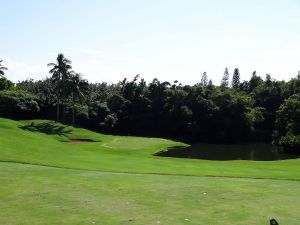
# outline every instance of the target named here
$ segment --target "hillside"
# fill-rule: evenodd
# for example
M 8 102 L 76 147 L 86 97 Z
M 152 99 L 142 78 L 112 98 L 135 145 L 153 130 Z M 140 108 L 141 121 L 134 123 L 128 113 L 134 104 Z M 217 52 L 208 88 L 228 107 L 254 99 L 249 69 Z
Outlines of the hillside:
M 16 121 L 5 119 L 0 119 L 0 161 L 7 162 L 14 162 L 65 168 L 115 172 L 134 173 L 167 174 L 174 174 L 200 176 L 241 177 L 264 178 L 295 180 L 300 180 L 300 169 L 299 167 L 300 159 L 267 162 L 247 161 L 214 161 L 183 159 L 167 158 L 154 156 L 154 154 L 170 147 L 182 146 L 185 144 L 168 140 L 155 138 L 126 137 L 106 135 L 101 134 L 82 129 L 65 126 L 61 124 L 50 121 L 34 120 L 36 121 Z M 85 139 L 93 139 L 96 142 L 68 142 L 68 139 Z
M 196 225 L 268 224 L 268 220 L 274 217 L 283 224 L 296 224 L 299 220 L 300 193 L 299 160 L 289 160 L 269 162 L 239 161 L 230 161 L 222 162 L 201 160 L 166 158 L 152 155 L 169 147 L 181 146 L 185 144 L 164 139 L 114 136 L 99 134 L 87 130 L 70 127 L 51 121 L 14 121 L 0 118 L 0 224 L 11 225 L 75 225 L 88 224 L 123 225 L 129 224 L 140 225 L 170 224 L 175 225 L 189 224 Z

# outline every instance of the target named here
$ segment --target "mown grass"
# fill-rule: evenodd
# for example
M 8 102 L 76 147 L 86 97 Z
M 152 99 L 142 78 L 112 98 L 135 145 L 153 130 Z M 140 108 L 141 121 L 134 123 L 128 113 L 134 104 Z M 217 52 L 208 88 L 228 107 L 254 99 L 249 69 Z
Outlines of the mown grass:
M 219 225 L 245 224 L 258 225 L 267 224 L 270 217 L 275 217 L 281 224 L 294 225 L 300 221 L 300 159 L 268 162 L 254 161 L 213 161 L 156 157 L 152 154 L 170 147 L 185 145 L 181 143 L 163 139 L 113 136 L 100 134 L 83 129 L 68 127 L 48 121 L 14 121 L 0 118 L 0 224 L 11 225 L 47 225 L 100 224 L 107 225 L 132 224 L 136 225 L 157 224 L 179 225 L 184 224 L 206 224 Z M 88 143 L 67 143 L 68 138 L 85 138 L 97 141 Z
M 169 175 L 129 174 L 64 169 L 9 163 L 0 163 L 0 224 L 11 225 L 52 225 L 57 224 L 62 225 L 87 224 L 116 225 L 130 224 L 139 225 L 155 225 L 159 224 L 170 225 L 180 225 L 184 224 L 203 225 L 211 224 L 216 225 L 243 225 L 247 224 L 256 225 L 268 224 L 269 218 L 275 217 L 281 224 L 290 225 L 295 225 L 299 223 L 300 195 L 300 182 L 296 181 L 256 179 L 196 177 Z
M 19 122 L 5 119 L 0 119 L 0 161 L 6 161 L 26 163 L 66 168 L 106 171 L 113 172 L 138 173 L 165 174 L 202 176 L 223 176 L 232 177 L 267 178 L 277 179 L 300 180 L 300 159 L 277 161 L 264 162 L 254 161 L 215 161 L 184 159 L 167 158 L 154 156 L 155 153 L 174 146 L 183 146 L 183 143 L 162 139 L 153 138 L 123 137 L 100 134 L 83 129 L 68 127 L 63 128 L 67 131 L 65 134 L 47 134 L 36 131 L 25 130 L 20 128 L 31 124 L 33 121 L 23 121 Z M 87 138 L 95 140 L 100 142 L 86 143 L 72 143 L 66 142 L 70 138 Z M 47 124 L 52 122 L 46 121 L 34 121 L 34 125 L 45 123 Z M 52 126 L 61 126 L 59 123 Z

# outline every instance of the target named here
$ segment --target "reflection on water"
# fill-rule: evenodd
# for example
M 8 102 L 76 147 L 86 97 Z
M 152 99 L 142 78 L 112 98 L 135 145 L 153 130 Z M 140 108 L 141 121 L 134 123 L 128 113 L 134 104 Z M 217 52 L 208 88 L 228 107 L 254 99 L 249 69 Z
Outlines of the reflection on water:
M 300 158 L 300 155 L 293 155 L 285 154 L 278 148 L 270 144 L 262 144 L 260 143 L 258 144 L 229 145 L 203 144 L 194 144 L 189 147 L 174 147 L 156 154 L 158 156 L 172 157 L 183 158 L 204 159 L 209 160 L 245 160 L 266 161 L 270 161 L 287 159 Z

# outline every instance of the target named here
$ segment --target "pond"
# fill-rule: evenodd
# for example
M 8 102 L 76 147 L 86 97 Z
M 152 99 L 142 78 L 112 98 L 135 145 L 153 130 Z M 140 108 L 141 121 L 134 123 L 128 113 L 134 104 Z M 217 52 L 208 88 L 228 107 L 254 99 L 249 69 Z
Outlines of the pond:
M 207 144 L 194 144 L 188 147 L 177 147 L 169 148 L 168 150 L 157 153 L 156 156 L 172 157 L 181 158 L 203 159 L 208 160 L 243 160 L 266 161 L 272 161 L 279 160 L 300 158 L 300 155 L 295 155 L 287 154 L 283 153 L 280 149 L 270 144 L 260 143 L 256 144 L 231 145 Z

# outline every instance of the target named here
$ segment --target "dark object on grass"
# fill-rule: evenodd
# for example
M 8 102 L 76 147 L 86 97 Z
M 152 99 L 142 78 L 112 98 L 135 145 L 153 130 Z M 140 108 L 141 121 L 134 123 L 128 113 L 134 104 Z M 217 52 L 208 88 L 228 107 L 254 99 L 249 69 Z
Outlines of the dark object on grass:
M 39 132 L 44 133 L 50 135 L 56 135 L 65 136 L 68 134 L 72 133 L 72 129 L 67 126 L 61 125 L 57 123 L 53 122 L 44 122 L 36 124 L 33 122 L 31 122 L 31 124 L 20 126 L 19 128 L 33 132 Z
M 270 221 L 270 225 L 279 225 L 279 224 L 275 219 L 271 219 Z

